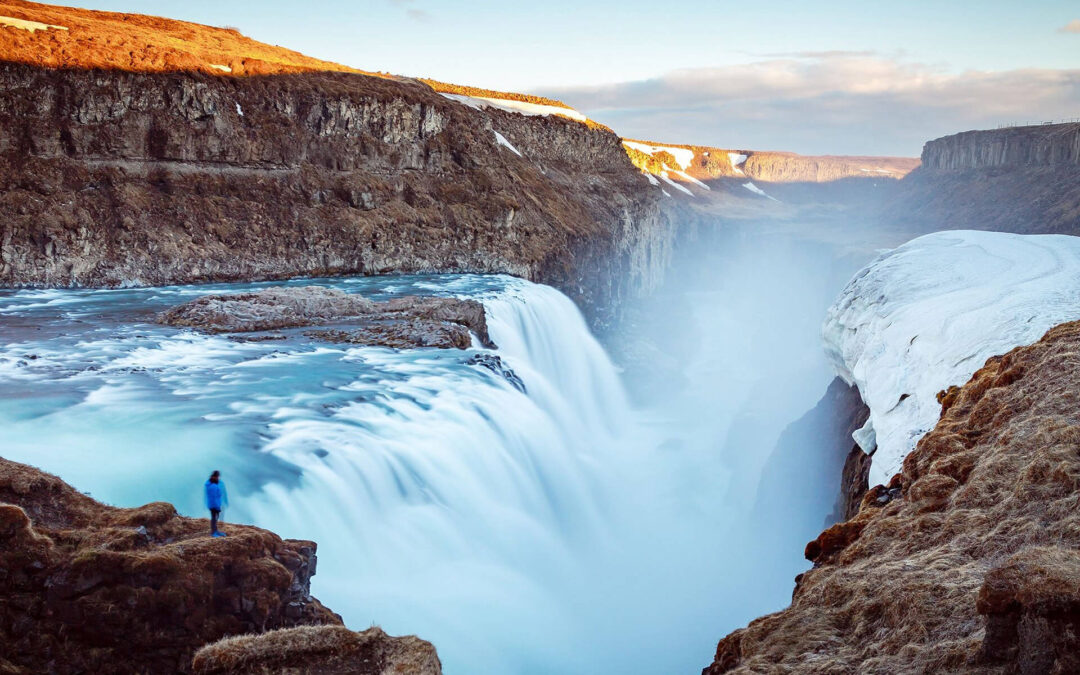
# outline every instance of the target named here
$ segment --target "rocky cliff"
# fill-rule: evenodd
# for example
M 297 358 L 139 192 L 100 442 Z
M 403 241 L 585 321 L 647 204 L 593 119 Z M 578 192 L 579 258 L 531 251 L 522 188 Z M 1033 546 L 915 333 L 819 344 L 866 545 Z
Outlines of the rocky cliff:
M 1030 167 L 1080 165 L 1080 123 L 1071 123 L 970 131 L 944 137 L 927 142 L 922 152 L 922 166 L 931 170 L 962 170 L 1001 167 Z
M 856 517 L 828 529 L 806 547 L 814 568 L 799 577 L 790 608 L 756 620 L 721 640 L 707 675 L 730 672 L 895 672 L 900 665 L 905 672 L 1060 673 L 1080 671 L 1080 532 L 1076 506 L 1080 480 L 1080 427 L 1074 414 L 1080 385 L 1080 323 L 1067 323 L 1050 330 L 1039 342 L 990 359 L 965 385 L 943 399 L 941 419 L 904 461 L 903 470 L 890 484 L 869 490 Z
M 310 595 L 310 580 L 316 569 L 315 543 L 283 539 L 258 528 L 230 524 L 227 538 L 209 538 L 207 520 L 180 517 L 169 503 L 154 503 L 131 509 L 107 507 L 82 494 L 59 479 L 28 466 L 0 459 L 0 673 L 191 673 L 194 651 L 224 637 L 298 626 L 334 627 L 336 631 L 322 641 L 342 647 L 359 639 L 341 625 L 341 619 Z M 398 639 L 379 634 L 367 640 L 385 649 Z M 419 649 L 435 657 L 430 646 L 412 637 L 407 653 Z
M 631 165 L 614 134 L 558 116 L 528 115 L 458 104 L 416 81 L 318 69 L 311 64 L 277 66 L 265 60 L 241 76 L 245 60 L 232 55 L 231 74 L 215 68 L 204 53 L 197 68 L 174 54 L 170 45 L 147 44 L 135 65 L 117 69 L 115 49 L 87 52 L 74 68 L 58 56 L 74 49 L 66 41 L 87 41 L 133 16 L 88 12 L 58 16 L 54 12 L 37 17 L 68 29 L 0 31 L 0 152 L 0 285 L 109 286 L 271 278 L 306 275 L 430 272 L 504 272 L 557 286 L 576 300 L 599 326 L 608 322 L 621 299 L 652 288 L 665 268 L 672 234 L 645 179 Z M 157 19 L 154 29 L 209 42 L 206 33 L 221 30 Z M 5 3 L 0 12 L 36 17 L 32 3 Z
M 722 178 L 752 179 L 766 182 L 787 183 L 794 182 L 821 183 L 851 178 L 900 179 L 919 165 L 917 158 L 858 156 L 809 156 L 788 152 L 729 149 L 694 145 L 662 144 L 645 141 L 625 140 L 624 144 L 630 157 L 641 170 L 658 175 L 664 170 L 678 170 L 697 180 L 706 181 Z
M 1080 123 L 963 132 L 931 141 L 924 146 L 922 157 L 923 165 L 901 181 L 896 192 L 881 208 L 881 221 L 921 233 L 945 229 L 979 229 L 1026 233 L 1080 234 Z

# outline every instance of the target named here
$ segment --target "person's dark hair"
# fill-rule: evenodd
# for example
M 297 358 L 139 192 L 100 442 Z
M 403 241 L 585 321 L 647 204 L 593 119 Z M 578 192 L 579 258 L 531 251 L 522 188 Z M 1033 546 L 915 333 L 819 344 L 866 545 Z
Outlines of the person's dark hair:
M 212 482 L 218 482 L 218 479 L 220 475 L 220 473 L 218 470 L 214 470 L 210 476 L 209 480 Z

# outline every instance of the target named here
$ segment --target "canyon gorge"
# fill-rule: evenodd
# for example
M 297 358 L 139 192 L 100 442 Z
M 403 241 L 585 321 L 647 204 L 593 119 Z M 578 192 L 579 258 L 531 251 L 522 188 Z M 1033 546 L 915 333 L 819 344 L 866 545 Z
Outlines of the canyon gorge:
M 1070 672 L 1075 669 L 1078 563 L 1074 515 L 1080 468 L 1071 409 L 1080 386 L 1075 355 L 1080 314 L 1080 123 L 963 132 L 926 142 L 921 158 L 825 156 L 629 139 L 556 100 L 350 68 L 251 40 L 237 31 L 151 17 L 0 0 L 0 539 L 0 671 L 7 673 L 429 673 L 890 672 Z M 224 539 L 209 539 L 199 488 L 210 469 L 220 469 L 233 495 Z

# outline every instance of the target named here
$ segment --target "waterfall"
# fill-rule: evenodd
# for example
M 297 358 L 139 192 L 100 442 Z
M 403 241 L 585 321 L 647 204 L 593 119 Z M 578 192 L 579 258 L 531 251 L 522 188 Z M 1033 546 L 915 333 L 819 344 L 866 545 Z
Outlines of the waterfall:
M 185 515 L 204 516 L 199 491 L 210 469 L 221 469 L 233 502 L 225 521 L 251 523 L 286 536 L 319 542 L 319 561 L 312 592 L 359 630 L 376 622 L 392 633 L 415 633 L 436 643 L 447 673 L 594 673 L 608 668 L 630 673 L 674 672 L 698 667 L 711 651 L 723 615 L 751 611 L 732 601 L 731 564 L 719 575 L 716 562 L 732 544 L 719 500 L 726 473 L 706 449 L 688 450 L 664 445 L 665 434 L 628 404 L 617 371 L 571 301 L 554 289 L 511 278 L 464 276 L 318 280 L 373 297 L 426 293 L 478 298 L 485 304 L 496 356 L 524 383 L 523 390 L 495 371 L 466 361 L 485 350 L 395 350 L 317 343 L 291 331 L 279 342 L 242 342 L 154 325 L 152 313 L 206 292 L 245 292 L 265 284 L 98 291 L 8 292 L 0 304 L 0 424 L 5 425 L 5 457 L 41 466 L 108 503 L 130 506 L 156 500 L 171 500 Z
M 382 376 L 346 384 L 352 400 L 321 419 L 284 414 L 288 419 L 272 423 L 264 451 L 296 468 L 301 478 L 293 484 L 269 482 L 241 508 L 250 520 L 285 534 L 318 540 L 321 552 L 314 590 L 358 628 L 379 621 L 390 632 L 416 632 L 436 642 L 449 672 L 544 672 L 553 667 L 569 673 L 581 666 L 551 648 L 574 638 L 556 633 L 574 622 L 563 600 L 589 584 L 580 557 L 612 546 L 611 510 L 633 420 L 616 371 L 571 301 L 551 288 L 515 281 L 502 291 L 482 297 L 499 357 L 525 382 L 526 394 L 495 373 L 461 368 L 457 359 L 362 348 L 348 350 L 342 359 L 376 364 Z

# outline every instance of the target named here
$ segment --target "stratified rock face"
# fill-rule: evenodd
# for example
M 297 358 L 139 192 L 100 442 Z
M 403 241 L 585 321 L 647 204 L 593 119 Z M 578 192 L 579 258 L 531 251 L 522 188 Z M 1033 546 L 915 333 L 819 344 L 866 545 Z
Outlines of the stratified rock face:
M 416 81 L 377 78 L 357 73 L 291 70 L 316 67 L 306 62 L 264 75 L 213 75 L 206 65 L 171 71 L 137 70 L 155 59 L 155 42 L 130 70 L 50 69 L 49 51 L 35 46 L 97 29 L 73 21 L 64 37 L 11 29 L 0 30 L 0 57 L 20 62 L 0 63 L 0 286 L 111 286 L 402 272 L 501 272 L 556 286 L 581 305 L 597 327 L 608 323 L 621 300 L 654 287 L 666 267 L 673 233 L 659 209 L 660 196 L 632 166 L 614 133 L 555 116 L 527 116 L 494 109 L 477 109 L 449 100 Z M 222 31 L 157 19 L 163 31 Z M 158 24 L 133 16 L 142 31 Z M 517 152 L 497 142 L 497 131 Z
M 283 539 L 261 529 L 231 524 L 226 538 L 210 538 L 207 520 L 180 517 L 169 503 L 154 503 L 132 509 L 111 508 L 81 494 L 59 479 L 27 466 L 0 459 L 0 671 L 7 673 L 189 673 L 192 655 L 198 647 L 226 636 L 301 625 L 339 625 L 342 620 L 310 595 L 310 578 L 315 572 L 315 543 Z
M 1052 328 L 1039 342 L 992 358 L 950 398 L 938 424 L 905 460 L 902 474 L 889 486 L 869 490 L 855 519 L 831 527 L 806 548 L 816 567 L 803 574 L 789 609 L 758 619 L 723 639 L 706 674 L 766 672 L 892 672 L 1080 673 L 1080 512 L 1076 509 L 1080 482 L 1080 421 L 1075 414 L 1080 396 L 1080 321 Z
M 625 140 L 624 145 L 630 158 L 639 169 L 658 176 L 662 171 L 675 172 L 669 177 L 679 180 L 678 170 L 684 172 L 694 179 L 705 181 L 720 178 L 754 179 L 766 182 L 797 182 L 818 183 L 850 178 L 864 178 L 878 180 L 885 178 L 900 179 L 919 165 L 918 158 L 859 156 L 810 156 L 787 152 L 726 149 L 706 146 L 662 144 L 645 141 Z
M 925 232 L 946 229 L 976 229 L 1028 233 L 1080 234 L 1080 124 L 1061 124 L 966 132 L 933 140 L 925 144 L 922 156 L 923 165 L 900 182 L 896 195 L 883 204 L 881 220 L 910 232 Z
M 1080 123 L 1007 128 L 1006 129 L 969 131 L 944 137 L 927 142 L 922 152 L 922 166 L 928 169 L 973 169 L 999 167 L 1051 166 L 1062 165 L 1080 165 Z
M 195 675 L 441 675 L 441 665 L 434 647 L 429 643 L 413 636 L 392 637 L 376 627 L 360 632 L 354 632 L 338 625 L 284 629 L 263 634 L 229 638 L 202 648 L 195 656 L 193 663 Z
M 386 346 L 397 348 L 419 347 L 468 348 L 471 344 L 471 331 L 485 347 L 494 347 L 488 332 L 484 306 L 476 300 L 441 297 L 404 296 L 385 302 L 377 302 L 336 289 L 316 286 L 270 288 L 252 293 L 213 295 L 204 296 L 165 311 L 158 316 L 159 323 L 180 327 L 192 327 L 210 333 L 251 332 L 334 323 L 360 324 L 355 328 L 344 330 L 309 331 L 306 335 L 334 342 Z

